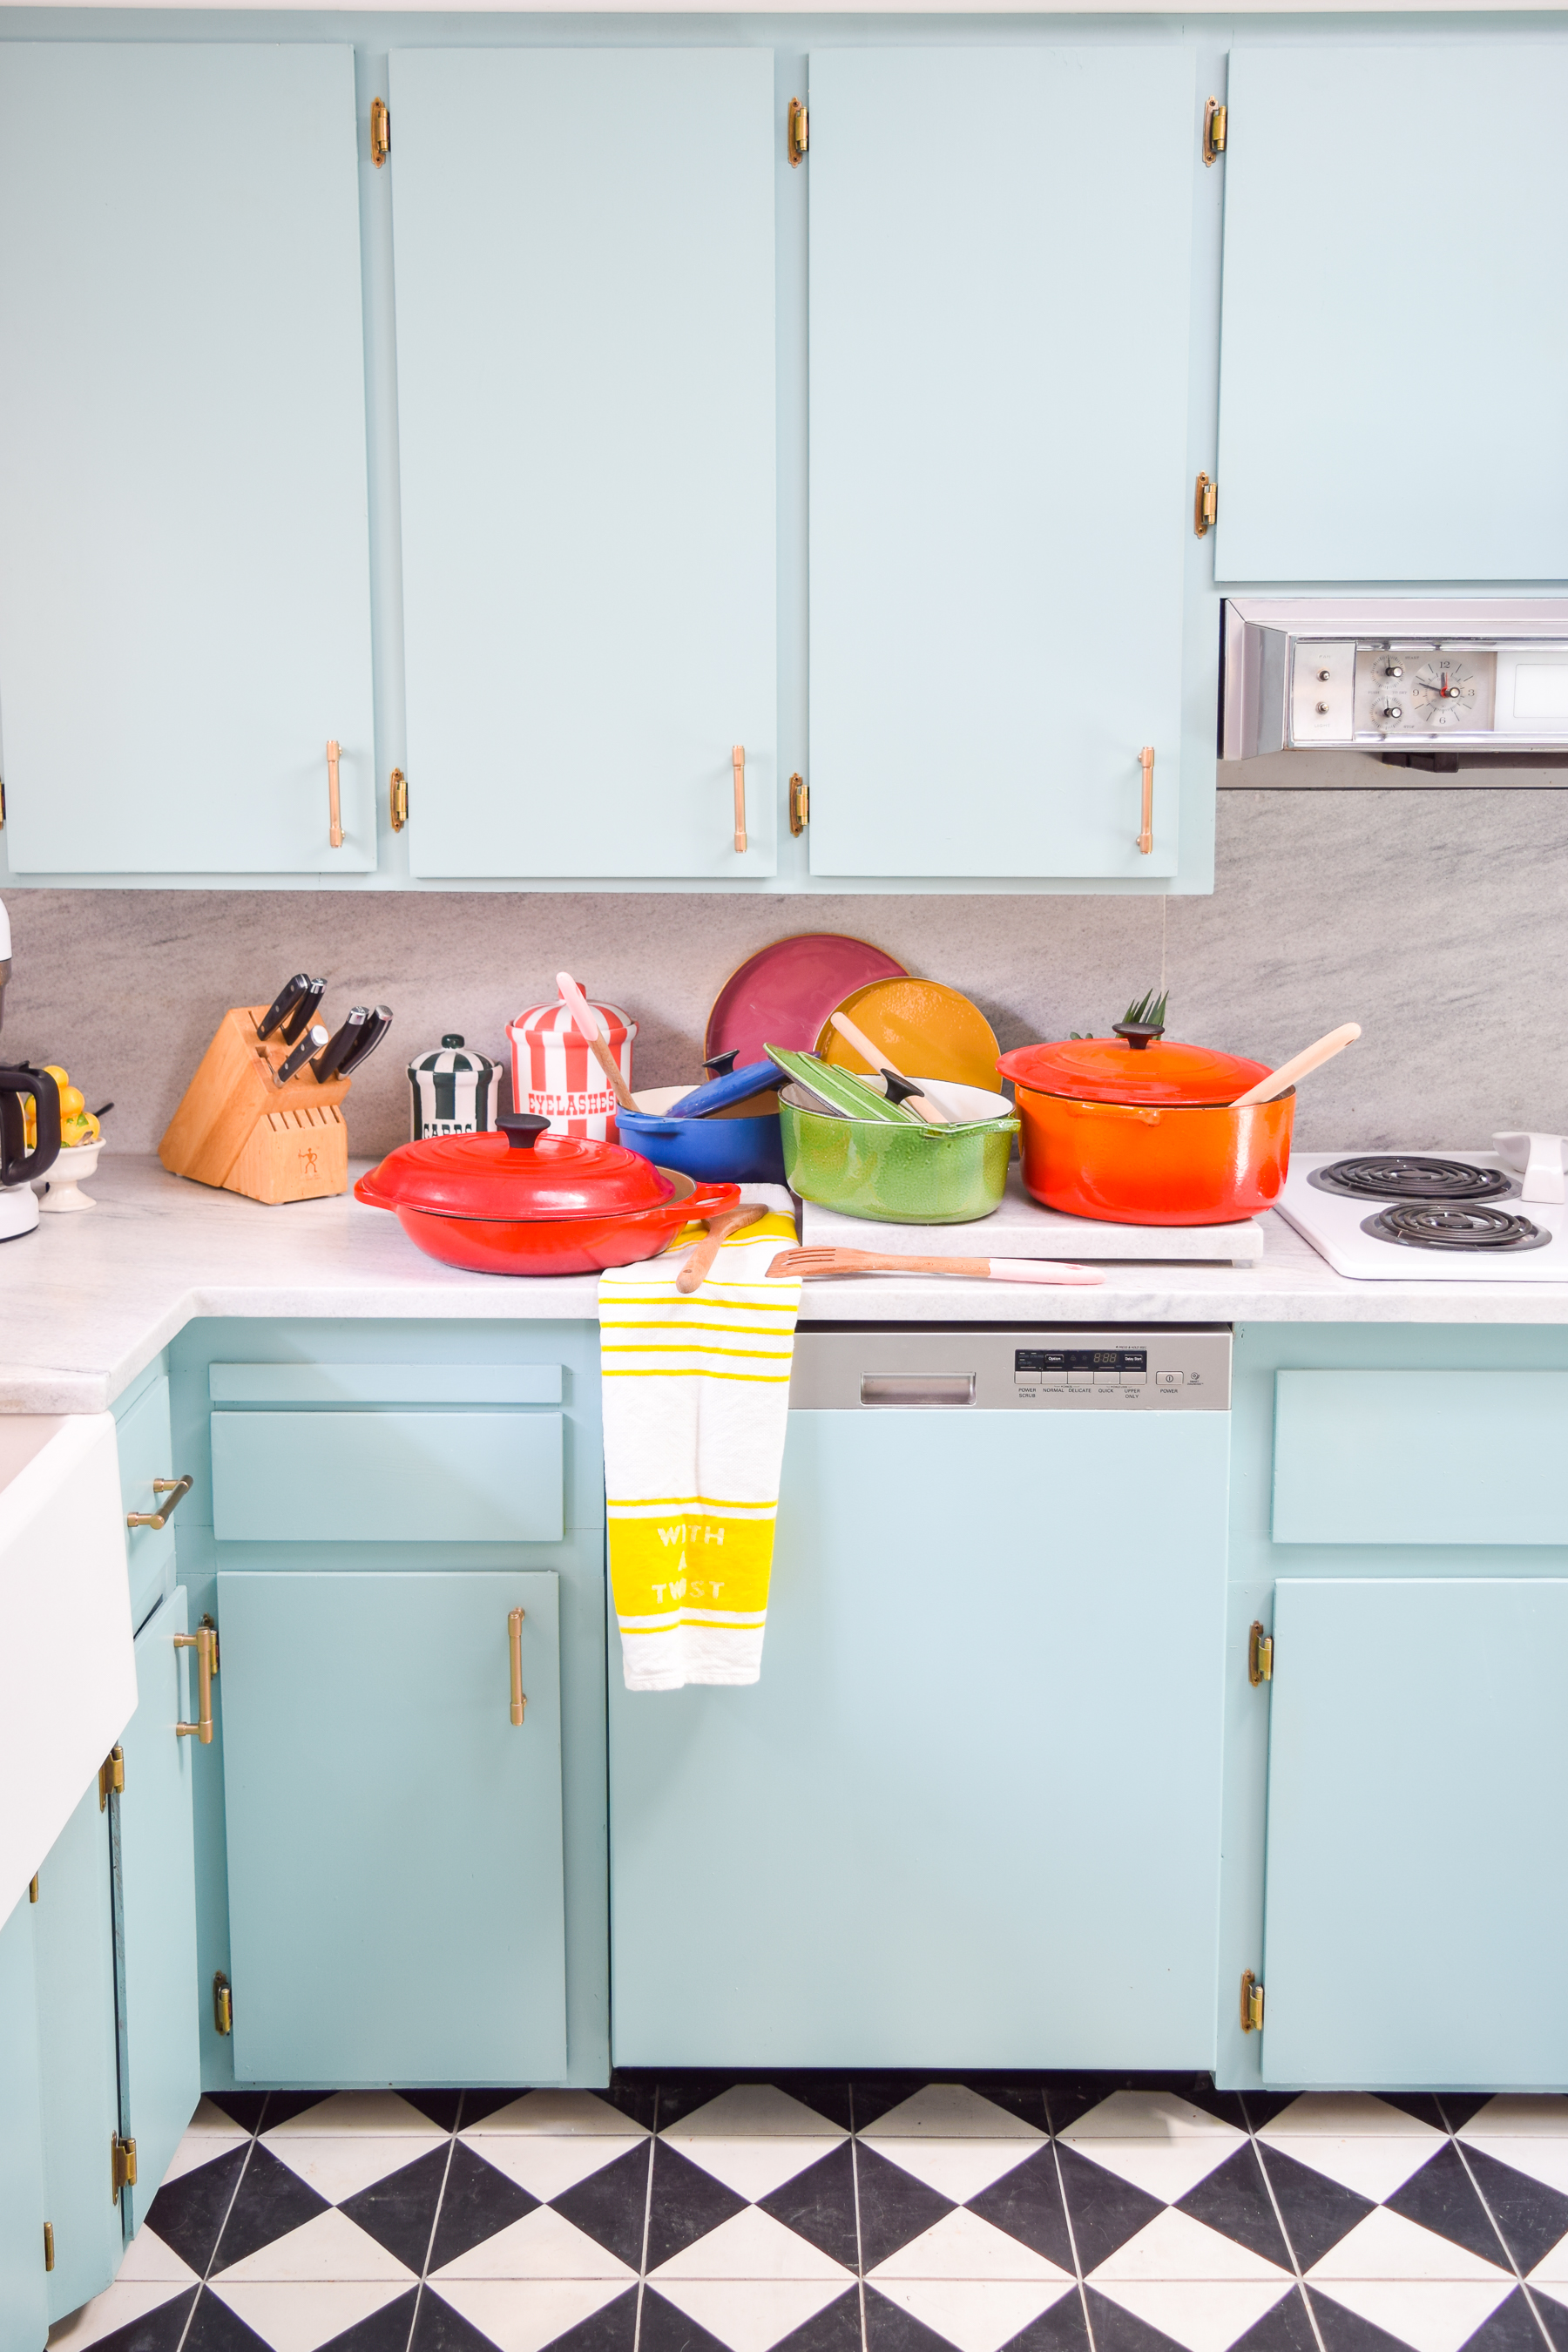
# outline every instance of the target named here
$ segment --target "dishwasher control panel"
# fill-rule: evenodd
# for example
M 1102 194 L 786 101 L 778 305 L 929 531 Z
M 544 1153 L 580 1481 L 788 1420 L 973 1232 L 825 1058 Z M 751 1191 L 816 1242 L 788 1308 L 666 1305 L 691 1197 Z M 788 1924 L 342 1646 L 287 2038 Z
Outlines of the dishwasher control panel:
M 1229 1327 L 1162 1326 L 1103 1329 L 992 1327 L 798 1328 L 789 1400 L 792 1410 L 889 1409 L 1160 1412 L 1229 1411 L 1232 1338 Z

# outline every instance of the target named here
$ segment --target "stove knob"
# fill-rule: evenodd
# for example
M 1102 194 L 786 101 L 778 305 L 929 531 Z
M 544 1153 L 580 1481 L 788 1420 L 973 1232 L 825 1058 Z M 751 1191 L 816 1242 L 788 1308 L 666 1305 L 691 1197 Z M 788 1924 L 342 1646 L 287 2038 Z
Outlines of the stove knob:
M 1403 676 L 1403 667 L 1390 659 L 1382 666 L 1379 674 L 1386 678 L 1396 679 Z
M 1320 701 L 1315 705 L 1318 715 L 1327 715 L 1330 709 L 1330 705 L 1324 701 Z
M 1330 681 L 1332 673 L 1328 667 L 1320 668 L 1317 675 L 1320 682 L 1326 683 Z
M 1403 717 L 1402 706 L 1390 702 L 1383 706 L 1379 713 L 1380 717 L 1387 720 L 1396 721 Z

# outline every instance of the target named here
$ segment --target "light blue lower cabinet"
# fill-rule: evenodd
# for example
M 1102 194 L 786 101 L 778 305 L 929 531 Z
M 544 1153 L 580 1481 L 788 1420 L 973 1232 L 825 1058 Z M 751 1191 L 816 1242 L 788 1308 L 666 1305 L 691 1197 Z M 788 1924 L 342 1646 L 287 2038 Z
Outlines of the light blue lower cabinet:
M 567 2064 L 558 1598 L 558 1577 L 543 1570 L 220 1571 L 217 1577 L 235 2079 L 319 2084 L 531 2083 L 562 2080 Z M 523 1723 L 512 1722 L 509 1616 L 520 1606 Z
M 120 2128 L 109 1813 L 95 1779 L 40 1867 L 34 1928 L 45 2167 L 45 2214 L 54 2231 L 55 2265 L 47 2281 L 48 2318 L 52 2324 L 109 2285 L 123 2252 L 123 2219 L 112 2176 L 112 2151 Z
M 120 1913 L 121 2128 L 136 2141 L 138 2181 L 125 2190 L 128 2231 L 144 2218 L 200 2096 L 199 1997 L 196 1966 L 193 1779 L 195 1770 L 214 1769 L 209 1750 L 174 1727 L 196 1718 L 197 1676 L 174 1641 L 187 1631 L 187 1595 L 182 1587 L 163 1602 L 135 1640 L 138 1706 L 121 1738 L 125 1786 L 114 1807 Z
M 752 1686 L 628 1695 L 614 1655 L 610 1674 L 613 2036 L 621 2065 L 1205 2068 L 1214 2063 L 1228 1415 L 950 1413 L 934 1449 L 931 1412 L 791 1413 L 762 1679 Z
M 1562 1955 L 1568 1943 L 1568 1578 L 1280 1580 L 1275 1587 L 1265 1910 L 1263 2082 L 1282 2086 L 1542 2088 L 1568 2084 L 1568 2010 L 1560 1997 Z
M 8 2352 L 41 2352 L 48 2327 L 45 2241 L 44 2171 L 33 1923 L 37 1909 L 24 1896 L 0 1929 L 0 2344 Z

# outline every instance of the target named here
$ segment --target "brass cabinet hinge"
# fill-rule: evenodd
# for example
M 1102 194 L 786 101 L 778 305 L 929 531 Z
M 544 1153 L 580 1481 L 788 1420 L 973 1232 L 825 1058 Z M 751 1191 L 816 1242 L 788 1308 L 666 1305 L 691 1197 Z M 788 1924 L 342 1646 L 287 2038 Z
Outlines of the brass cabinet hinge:
M 43 2226 L 44 2253 L 44 2266 L 46 2273 L 51 2273 L 55 2267 L 55 2244 L 52 2222 L 46 2221 Z
M 5 819 L 5 795 L 4 779 L 0 776 L 0 830 L 4 829 Z
M 35 1905 L 39 1901 L 39 1875 L 36 1873 L 29 1883 L 28 1893 L 29 1903 Z
M 117 1743 L 99 1769 L 100 1810 L 104 1811 L 109 1793 L 123 1794 L 125 1786 L 125 1778 L 123 1748 Z
M 1249 1629 L 1247 1656 L 1248 1680 L 1254 1687 L 1272 1679 L 1273 1666 L 1273 1641 L 1259 1621 L 1254 1621 Z
M 793 96 L 788 104 L 786 121 L 786 154 L 792 167 L 798 166 L 807 153 L 809 145 L 809 117 L 806 103 Z
M 1239 2005 L 1241 2031 L 1245 2033 L 1261 2030 L 1264 2021 L 1264 1989 L 1251 1970 L 1246 1970 L 1241 1975 Z
M 111 2201 L 117 2204 L 122 2188 L 137 2185 L 136 2140 L 132 2137 L 123 2137 L 116 2135 L 111 2137 Z
M 227 1978 L 222 1970 L 215 1972 L 213 1982 L 213 1996 L 215 2030 L 221 2036 L 227 2036 L 232 2031 L 232 1990 Z
M 1203 131 L 1203 158 L 1205 167 L 1211 166 L 1226 147 L 1227 131 L 1227 107 L 1211 96 L 1205 102 Z
M 408 819 L 408 788 L 406 777 L 401 769 L 395 767 L 391 772 L 389 782 L 390 815 L 392 830 L 395 833 L 403 830 Z
M 797 772 L 790 774 L 788 789 L 789 795 L 788 803 L 791 835 L 797 836 L 803 833 L 809 820 L 809 789 L 801 774 Z
M 1199 471 L 1194 484 L 1194 527 L 1195 535 L 1202 538 L 1215 526 L 1217 516 L 1217 484 L 1205 472 Z
M 378 169 L 384 163 L 390 152 L 390 115 L 386 101 L 378 96 L 372 100 L 370 112 L 370 153 L 373 163 Z

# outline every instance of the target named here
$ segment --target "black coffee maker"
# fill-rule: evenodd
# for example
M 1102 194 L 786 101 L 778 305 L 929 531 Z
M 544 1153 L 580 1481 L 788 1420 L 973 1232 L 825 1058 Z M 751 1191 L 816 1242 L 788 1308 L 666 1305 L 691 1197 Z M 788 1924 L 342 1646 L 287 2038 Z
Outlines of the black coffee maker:
M 58 1085 L 47 1073 L 24 1065 L 0 1067 L 0 1243 L 33 1230 L 38 1223 L 38 1201 L 30 1185 L 54 1164 L 61 1146 Z M 0 1013 L 10 972 L 10 937 L 4 908 L 0 905 Z M 35 1104 L 35 1142 L 29 1150 L 26 1139 L 25 1098 L 30 1097 Z

